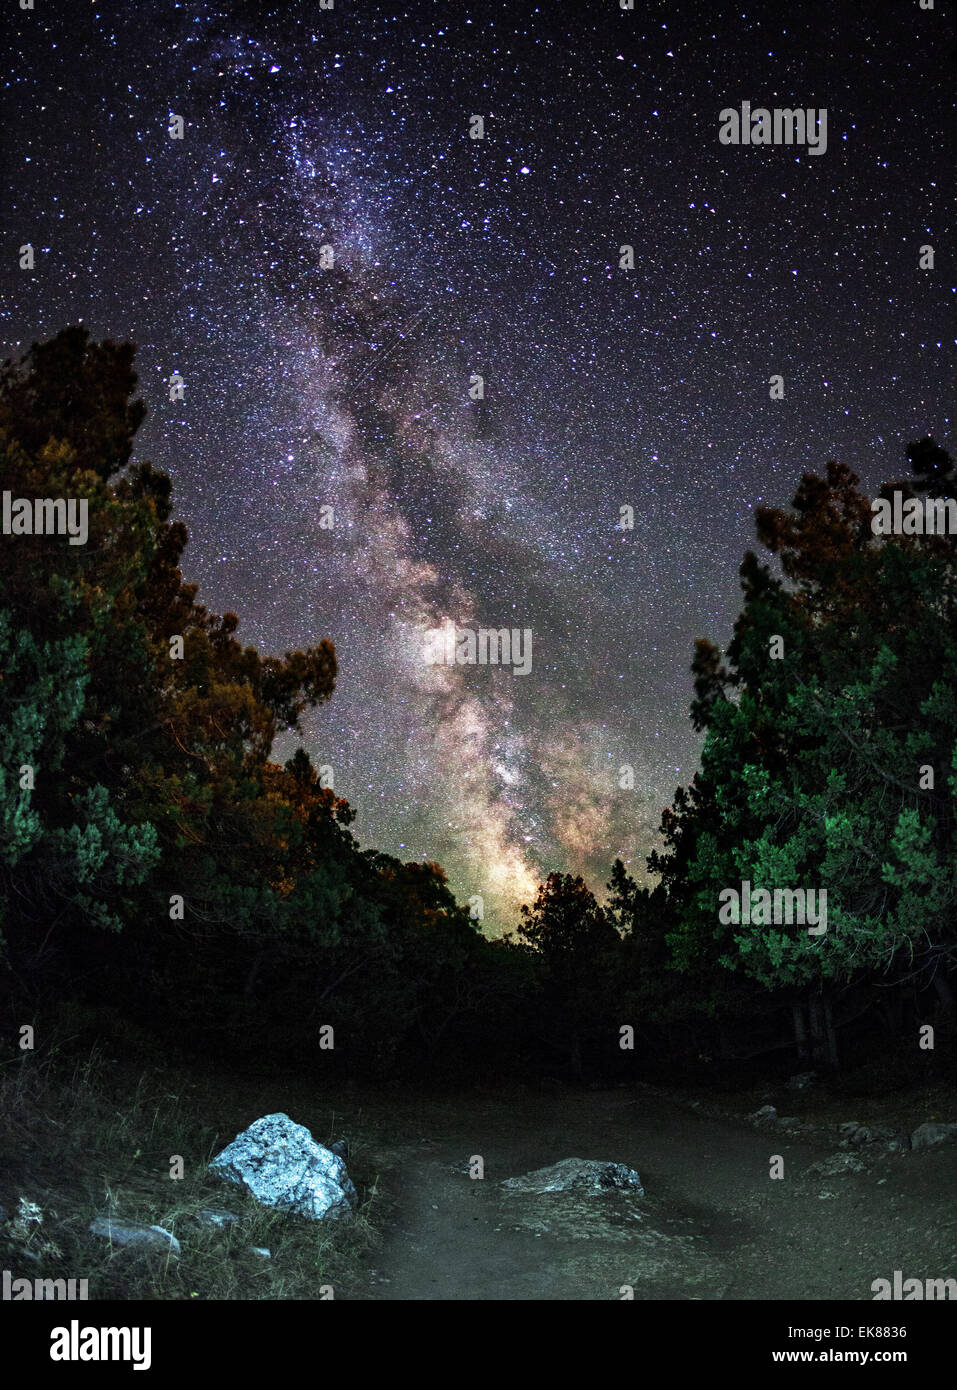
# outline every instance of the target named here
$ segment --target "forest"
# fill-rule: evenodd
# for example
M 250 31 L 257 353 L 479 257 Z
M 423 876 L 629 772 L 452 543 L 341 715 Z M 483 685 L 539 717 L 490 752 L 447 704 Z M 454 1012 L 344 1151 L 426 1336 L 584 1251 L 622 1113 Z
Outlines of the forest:
M 833 460 L 802 480 L 789 507 L 756 510 L 757 552 L 742 557 L 740 612 L 726 651 L 702 636 L 690 654 L 689 717 L 702 738 L 700 769 L 661 815 L 659 843 L 640 874 L 615 861 L 602 885 L 556 865 L 508 933 L 486 938 L 434 863 L 407 862 L 361 846 L 352 829 L 357 811 L 322 782 L 303 746 L 283 764 L 272 758 L 280 734 L 302 734 L 306 712 L 335 699 L 337 655 L 331 642 L 275 656 L 243 644 L 237 614 L 208 612 L 181 568 L 188 541 L 167 476 L 133 454 L 142 419 L 132 343 L 97 342 L 75 324 L 3 367 L 0 379 L 0 491 L 17 498 L 86 500 L 89 537 L 5 533 L 0 544 L 0 1004 L 7 1020 L 49 1020 L 68 1007 L 95 1033 L 128 1020 L 173 1054 L 225 1058 L 238 1068 L 261 1060 L 335 1077 L 449 1080 L 551 1075 L 581 1081 L 788 1073 L 806 1064 L 830 1071 L 880 1060 L 888 1075 L 931 1060 L 939 1075 L 953 1075 L 953 977 L 957 940 L 957 538 L 951 533 L 874 535 L 872 503 L 849 468 Z M 826 932 L 719 910 L 720 893 L 743 884 L 771 896 L 803 887 L 827 894 Z M 931 499 L 955 494 L 955 462 L 929 437 L 914 442 L 879 498 Z M 916 1040 L 935 1029 L 932 1059 Z

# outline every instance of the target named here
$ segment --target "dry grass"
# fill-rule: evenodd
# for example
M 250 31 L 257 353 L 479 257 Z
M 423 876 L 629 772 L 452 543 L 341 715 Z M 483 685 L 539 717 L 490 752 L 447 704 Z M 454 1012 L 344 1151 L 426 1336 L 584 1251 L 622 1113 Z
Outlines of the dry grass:
M 69 1057 L 69 1039 L 40 1051 L 19 1053 L 0 1065 L 0 1198 L 9 1218 L 0 1228 L 0 1265 L 17 1278 L 87 1278 L 90 1298 L 185 1300 L 262 1299 L 288 1300 L 321 1298 L 321 1286 L 332 1286 L 335 1296 L 347 1296 L 361 1285 L 369 1251 L 376 1242 L 377 1181 L 354 1116 L 331 1113 L 303 1083 L 274 1083 L 119 1063 L 95 1048 L 77 1060 Z M 286 1109 L 322 1143 L 347 1134 L 350 1144 L 349 1172 L 359 1191 L 360 1208 L 354 1221 L 312 1222 L 269 1210 L 207 1172 L 208 1160 L 259 1114 Z M 93 1216 L 108 1214 L 165 1228 L 181 1241 L 181 1257 L 116 1249 L 87 1231 Z M 196 1214 L 207 1206 L 233 1211 L 240 1220 L 223 1228 L 204 1226 Z M 172 1156 L 183 1157 L 184 1178 L 170 1179 Z M 250 1247 L 267 1247 L 272 1258 L 250 1253 Z

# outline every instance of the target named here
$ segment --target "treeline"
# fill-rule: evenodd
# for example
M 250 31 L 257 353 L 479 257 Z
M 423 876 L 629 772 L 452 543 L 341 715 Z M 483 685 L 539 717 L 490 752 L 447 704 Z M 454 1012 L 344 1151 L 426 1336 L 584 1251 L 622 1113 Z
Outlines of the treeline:
M 496 999 L 502 996 L 499 956 L 455 901 L 440 869 L 361 850 L 349 829 L 355 813 L 320 780 L 302 750 L 282 767 L 269 757 L 278 733 L 299 730 L 302 714 L 332 697 L 337 661 L 331 643 L 267 658 L 236 640 L 237 617 L 208 613 L 178 568 L 188 535 L 171 514 L 171 481 L 146 463 L 131 464 L 133 439 L 146 411 L 136 401 L 132 346 L 93 342 L 75 326 L 5 367 L 0 382 L 0 489 L 19 497 L 88 498 L 89 539 L 82 547 L 48 536 L 3 536 L 0 557 L 0 847 L 4 984 L 12 1017 L 25 1006 L 47 1011 L 65 997 L 116 1010 L 189 1049 L 281 1060 L 315 1059 L 365 1073 L 388 1072 L 402 1054 L 435 1051 L 454 1020 L 478 1009 L 496 972 Z
M 927 437 L 907 449 L 910 476 L 884 485 L 873 507 L 848 467 L 829 462 L 824 478 L 805 474 L 789 509 L 759 508 L 757 538 L 779 559 L 779 576 L 749 551 L 740 570 L 744 602 L 725 656 L 703 639 L 695 644 L 692 720 L 705 734 L 700 771 L 662 817 L 663 850 L 648 859 L 656 891 L 635 893 L 632 935 L 648 934 L 652 958 L 663 939 L 669 962 L 716 1021 L 708 1045 L 720 1055 L 742 1057 L 785 1046 L 787 1058 L 839 1066 L 845 1038 L 853 1060 L 882 1054 L 903 1073 L 923 1074 L 954 1066 L 953 975 L 957 953 L 957 538 L 957 503 L 951 503 L 951 530 L 929 534 L 947 508 L 928 512 L 927 498 L 957 498 L 954 461 Z M 775 922 L 754 896 L 759 890 L 771 900 L 800 888 L 826 892 L 826 931 Z M 717 909 L 720 892 L 751 885 L 751 920 Z M 903 518 L 902 534 L 880 535 L 881 523 L 890 513 Z M 752 1028 L 743 1029 L 746 991 L 756 986 Z
M 916 1049 L 919 1024 L 933 1022 L 945 1054 L 955 948 L 957 740 L 954 535 L 874 537 L 870 504 L 844 467 L 804 479 L 790 511 L 759 511 L 759 540 L 780 558 L 781 578 L 749 554 L 741 568 L 744 602 L 727 655 L 698 642 L 692 718 L 705 735 L 701 772 L 662 818 L 663 848 L 648 861 L 656 886 L 640 886 L 616 862 L 603 906 L 579 877 L 551 874 L 513 936 L 487 941 L 451 893 L 439 865 L 408 863 L 358 847 L 350 805 L 324 786 L 302 749 L 282 766 L 270 757 L 276 739 L 334 693 L 337 659 L 331 643 L 267 658 L 237 640 L 237 617 L 208 613 L 179 569 L 187 532 L 172 516 L 170 479 L 131 455 L 141 419 L 131 344 L 97 343 L 73 326 L 0 372 L 0 491 L 15 497 L 89 499 L 87 544 L 31 534 L 0 536 L 0 997 L 11 1047 L 16 1023 L 49 1018 L 68 1000 L 102 1019 L 131 1020 L 173 1049 L 252 1062 L 313 1067 L 333 1075 L 489 1078 L 514 1073 L 617 1077 L 755 1057 L 837 1064 L 845 1039 L 855 1055 L 882 1046 Z M 719 920 L 718 892 L 745 882 L 762 889 L 827 889 L 827 931 Z M 910 449 L 911 478 L 883 491 L 913 497 L 955 492 L 952 460 L 929 439 Z

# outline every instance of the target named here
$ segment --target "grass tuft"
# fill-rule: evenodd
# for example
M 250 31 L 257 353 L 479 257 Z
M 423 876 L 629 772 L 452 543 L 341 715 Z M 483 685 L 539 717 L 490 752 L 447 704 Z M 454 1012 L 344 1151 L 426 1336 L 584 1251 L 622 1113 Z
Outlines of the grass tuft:
M 80 1056 L 71 1056 L 68 1037 L 43 1050 L 22 1052 L 0 1064 L 0 1198 L 8 1217 L 0 1227 L 0 1264 L 16 1278 L 87 1278 L 90 1299 L 154 1300 L 317 1299 L 322 1285 L 332 1285 L 335 1297 L 348 1296 L 361 1282 L 369 1251 L 376 1243 L 377 1173 L 370 1169 L 361 1131 L 346 1110 L 325 1108 L 303 1081 L 280 1084 L 116 1061 L 95 1046 Z M 326 1144 L 346 1134 L 350 1143 L 349 1173 L 359 1192 L 360 1206 L 354 1221 L 312 1222 L 268 1209 L 208 1172 L 208 1161 L 259 1115 L 283 1109 Z M 111 1215 L 162 1227 L 180 1240 L 182 1255 L 114 1248 L 87 1230 L 94 1216 Z M 232 1211 L 240 1219 L 220 1229 L 202 1224 L 197 1213 L 211 1207 Z M 171 1164 L 177 1155 L 183 1159 L 183 1179 L 171 1179 Z M 250 1253 L 250 1247 L 267 1247 L 272 1258 Z

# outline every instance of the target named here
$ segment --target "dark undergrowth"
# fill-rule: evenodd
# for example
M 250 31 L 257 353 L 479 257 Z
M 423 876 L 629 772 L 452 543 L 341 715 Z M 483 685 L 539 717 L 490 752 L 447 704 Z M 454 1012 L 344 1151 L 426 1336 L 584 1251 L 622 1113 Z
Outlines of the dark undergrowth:
M 146 1039 L 125 1035 L 125 1047 L 78 1046 L 85 1029 L 71 1037 L 64 1031 L 46 1046 L 14 1054 L 0 1065 L 0 1199 L 7 1216 L 0 1228 L 0 1264 L 13 1278 L 88 1279 L 89 1299 L 149 1300 L 316 1299 L 350 1293 L 376 1243 L 377 1177 L 363 1142 L 361 1114 L 339 1112 L 317 1101 L 315 1082 L 225 1074 L 149 1058 Z M 350 1152 L 348 1167 L 361 1201 L 353 1221 L 314 1222 L 269 1210 L 207 1171 L 208 1160 L 258 1116 L 282 1109 L 327 1144 L 348 1133 Z M 108 1215 L 162 1227 L 180 1240 L 181 1256 L 116 1248 L 87 1230 L 93 1217 Z M 204 1207 L 232 1211 L 240 1220 L 219 1229 L 196 1219 Z M 183 1178 L 170 1177 L 177 1155 L 182 1158 Z M 269 1257 L 253 1252 L 252 1247 L 269 1250 Z

